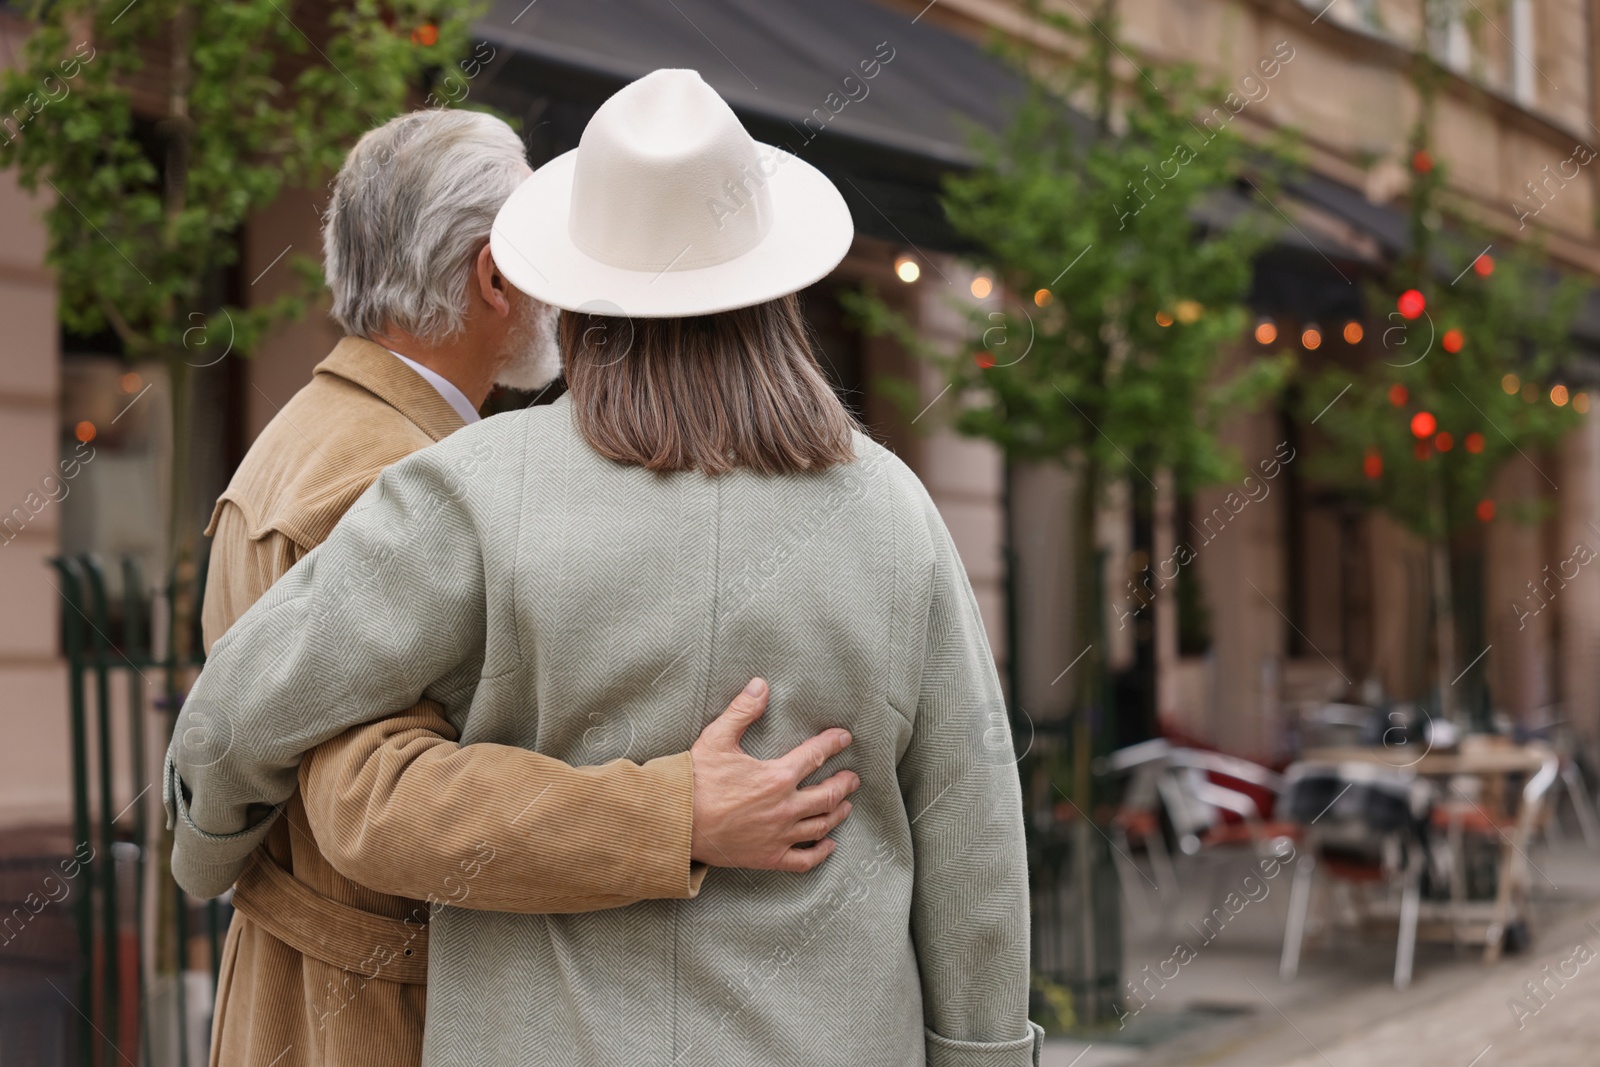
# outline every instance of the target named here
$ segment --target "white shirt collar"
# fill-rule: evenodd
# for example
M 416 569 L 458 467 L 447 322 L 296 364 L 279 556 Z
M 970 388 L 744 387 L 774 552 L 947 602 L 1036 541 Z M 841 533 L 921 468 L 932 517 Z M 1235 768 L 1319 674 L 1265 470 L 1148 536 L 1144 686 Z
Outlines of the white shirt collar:
M 396 357 L 417 373 L 434 388 L 462 419 L 464 423 L 469 425 L 481 420 L 481 416 L 457 386 L 436 372 L 397 352 L 388 350 Z

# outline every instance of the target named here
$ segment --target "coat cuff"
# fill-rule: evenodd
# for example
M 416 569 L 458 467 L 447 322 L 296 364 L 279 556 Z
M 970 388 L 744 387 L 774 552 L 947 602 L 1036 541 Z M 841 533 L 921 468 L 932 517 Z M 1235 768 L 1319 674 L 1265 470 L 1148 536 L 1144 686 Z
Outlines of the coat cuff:
M 929 1067 L 1038 1067 L 1044 1034 L 1043 1028 L 1029 1020 L 1027 1036 L 1010 1042 L 978 1042 L 953 1040 L 942 1036 L 931 1030 L 925 1030 L 926 1046 L 926 1062 Z
M 693 770 L 690 753 L 683 752 L 647 761 L 641 766 L 644 773 L 652 779 L 654 787 L 650 792 L 653 825 L 641 828 L 656 844 L 638 851 L 640 866 L 637 872 L 640 881 L 634 892 L 643 899 L 686 899 L 696 897 L 706 874 L 706 865 L 691 861 L 693 822 Z
M 250 855 L 263 840 L 279 816 L 281 809 L 275 809 L 266 817 L 237 833 L 219 835 L 202 830 L 192 818 L 179 772 L 169 751 L 165 762 L 163 796 L 168 825 L 173 830 L 172 874 L 180 886 L 192 895 L 202 898 L 217 897 L 231 887 L 244 869 Z

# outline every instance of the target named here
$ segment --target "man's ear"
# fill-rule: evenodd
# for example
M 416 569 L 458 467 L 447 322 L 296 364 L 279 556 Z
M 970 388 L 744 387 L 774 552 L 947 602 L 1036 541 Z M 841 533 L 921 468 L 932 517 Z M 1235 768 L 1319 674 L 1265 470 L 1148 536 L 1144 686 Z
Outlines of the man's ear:
M 503 317 L 510 316 L 511 306 L 507 293 L 508 283 L 495 264 L 491 252 L 491 246 L 486 242 L 475 259 L 474 274 L 479 293 L 491 310 Z

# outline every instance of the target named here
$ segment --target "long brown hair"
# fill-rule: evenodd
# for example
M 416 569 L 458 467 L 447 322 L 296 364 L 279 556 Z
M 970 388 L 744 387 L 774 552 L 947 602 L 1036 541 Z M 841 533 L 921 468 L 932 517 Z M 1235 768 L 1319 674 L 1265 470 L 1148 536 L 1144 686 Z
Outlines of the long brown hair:
M 856 425 L 829 385 L 813 357 L 796 295 L 790 295 L 761 304 L 718 314 L 682 318 L 636 319 L 562 311 L 559 333 L 567 383 L 581 433 L 592 447 L 607 458 L 661 472 L 697 469 L 715 475 L 739 466 L 768 474 L 819 470 L 855 458 L 851 434 Z

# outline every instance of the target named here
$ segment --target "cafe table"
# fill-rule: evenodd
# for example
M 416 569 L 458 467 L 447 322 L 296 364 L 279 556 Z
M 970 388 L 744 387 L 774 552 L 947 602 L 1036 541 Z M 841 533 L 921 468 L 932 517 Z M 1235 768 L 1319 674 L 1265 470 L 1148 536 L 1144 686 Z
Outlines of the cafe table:
M 1530 868 L 1536 870 L 1526 851 L 1546 812 L 1546 799 L 1559 774 L 1560 760 L 1555 751 L 1541 743 L 1517 745 L 1501 739 L 1467 736 L 1455 749 L 1433 750 L 1414 741 L 1403 744 L 1328 747 L 1305 750 L 1302 762 L 1332 764 L 1361 763 L 1382 765 L 1441 782 L 1443 821 L 1451 851 L 1452 875 L 1451 899 L 1441 918 L 1456 941 L 1484 939 L 1486 963 L 1499 959 L 1508 923 L 1527 920 L 1527 888 L 1531 881 Z M 1486 908 L 1464 899 L 1463 841 L 1466 828 L 1499 836 L 1501 843 L 1494 902 Z M 1503 816 L 1506 781 L 1513 776 L 1525 778 L 1516 814 Z M 1461 778 L 1476 778 L 1482 783 L 1476 795 L 1459 787 Z

